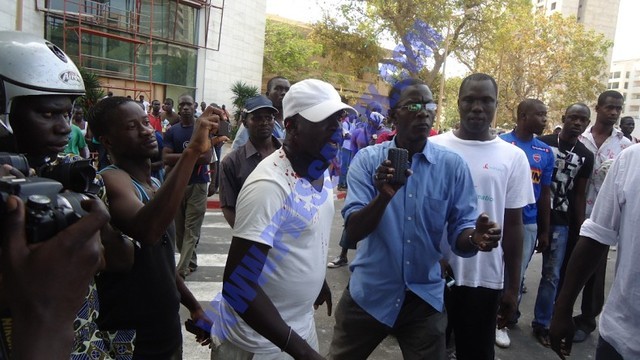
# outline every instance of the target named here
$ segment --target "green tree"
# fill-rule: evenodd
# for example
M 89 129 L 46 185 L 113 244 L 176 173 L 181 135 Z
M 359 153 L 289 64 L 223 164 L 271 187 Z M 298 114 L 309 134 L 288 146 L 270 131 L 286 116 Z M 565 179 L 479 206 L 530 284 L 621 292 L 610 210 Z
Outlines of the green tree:
M 336 87 L 342 95 L 351 100 L 359 98 L 368 88 L 368 84 L 377 83 L 377 60 L 381 55 L 371 55 L 365 58 L 359 56 L 359 51 L 349 49 L 365 49 L 370 46 L 372 51 L 377 54 L 384 51 L 375 44 L 375 38 L 367 38 L 343 32 L 343 28 L 333 26 L 318 28 L 312 28 L 303 24 L 295 24 L 273 19 L 267 19 L 263 68 L 263 74 L 270 76 L 281 75 L 286 77 L 292 82 L 311 77 L 327 81 Z
M 309 35 L 310 29 L 305 29 L 299 26 L 267 18 L 265 34 L 264 59 L 264 73 L 284 76 L 294 81 L 304 78 L 310 72 L 318 68 L 318 62 L 313 59 L 314 56 L 319 56 L 322 52 L 322 46 L 309 39 Z
M 358 33 L 349 31 L 348 25 L 344 24 L 339 24 L 335 18 L 327 17 L 324 20 L 313 25 L 313 30 L 311 34 L 311 39 L 322 46 L 322 56 L 327 59 L 329 64 L 332 69 L 341 71 L 347 73 L 354 74 L 357 78 L 361 78 L 367 73 L 377 73 L 377 68 L 379 60 L 385 56 L 385 50 L 379 46 L 376 38 L 376 34 L 369 30 L 363 31 Z
M 433 59 L 426 62 L 429 66 L 420 67 L 412 66 L 408 68 L 410 76 L 422 78 L 436 92 L 438 87 L 438 76 L 445 58 L 451 54 L 464 63 L 471 61 L 486 37 L 494 31 L 495 19 L 502 16 L 502 10 L 510 3 L 528 1 L 524 0 L 437 0 L 430 1 L 417 0 L 346 0 L 340 10 L 343 20 L 342 29 L 367 39 L 385 36 L 404 46 L 408 58 L 423 60 L 420 54 L 416 54 L 409 34 L 416 30 L 417 19 L 431 28 L 433 32 L 421 32 L 422 36 L 428 36 L 421 41 L 428 44 Z M 340 21 L 327 16 L 320 24 L 316 24 L 314 28 L 333 27 Z M 399 65 L 392 57 L 381 57 L 378 62 Z M 356 49 L 361 57 L 369 56 L 368 49 Z
M 240 118 L 241 112 L 244 107 L 247 100 L 252 97 L 259 95 L 259 90 L 257 86 L 248 85 L 244 82 L 240 81 L 237 81 L 232 84 L 231 91 L 233 93 L 232 100 L 232 104 L 235 109 L 234 113 L 234 117 L 236 124 L 236 128 Z
M 496 125 L 509 128 L 514 123 L 517 105 L 526 98 L 536 98 L 544 102 L 550 108 L 550 119 L 557 120 L 566 106 L 577 101 L 590 102 L 605 88 L 602 82 L 606 69 L 605 57 L 612 44 L 602 35 L 586 29 L 572 17 L 562 17 L 559 13 L 547 17 L 541 12 L 533 11 L 530 3 L 526 6 L 510 6 L 496 24 L 496 30 L 483 46 L 474 61 L 474 70 L 494 75 L 498 82 L 499 94 L 499 104 Z
M 94 73 L 83 67 L 80 67 L 79 70 L 84 82 L 85 88 L 85 95 L 79 98 L 76 102 L 83 108 L 85 115 L 105 94 L 100 83 L 98 75 Z
M 459 116 L 457 104 L 458 94 L 459 89 L 462 82 L 462 77 L 452 77 L 446 79 L 445 82 L 444 98 L 439 103 L 441 114 L 439 130 L 450 130 L 456 127 L 459 122 Z

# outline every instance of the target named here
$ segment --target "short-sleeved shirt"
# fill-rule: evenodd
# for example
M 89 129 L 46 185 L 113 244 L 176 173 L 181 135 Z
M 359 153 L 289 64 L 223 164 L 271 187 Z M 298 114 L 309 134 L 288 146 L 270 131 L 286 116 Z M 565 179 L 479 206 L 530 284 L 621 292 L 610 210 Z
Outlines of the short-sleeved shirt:
M 162 123 L 161 114 L 158 114 L 158 116 L 156 116 L 152 113 L 149 113 L 148 116 L 149 121 L 154 130 L 162 132 Z
M 579 139 L 574 146 L 563 141 L 559 142 L 559 135 L 551 134 L 538 138 L 542 141 L 547 144 L 552 148 L 555 158 L 554 170 L 551 187 L 551 225 L 569 225 L 571 193 L 575 179 L 580 178 L 588 179 L 591 175 L 593 167 L 593 153 L 586 148 Z
M 69 154 L 80 155 L 80 150 L 88 146 L 87 145 L 81 129 L 77 126 L 71 123 L 71 132 L 69 135 L 69 141 L 67 145 L 64 150 L 64 154 Z
M 244 183 L 250 174 L 263 159 L 250 140 L 246 144 L 228 154 L 221 162 L 220 189 L 219 195 L 221 208 L 230 207 L 235 207 L 237 198 Z M 280 141 L 272 136 L 272 140 L 275 148 L 277 149 L 281 147 Z
M 640 266 L 638 260 L 640 256 L 640 233 L 637 226 L 640 221 L 640 192 L 637 187 L 640 182 L 640 145 L 633 145 L 620 153 L 611 167 L 601 187 L 590 218 L 586 220 L 582 226 L 580 234 L 606 245 L 618 245 L 615 277 L 608 297 L 599 320 L 600 335 L 620 353 L 624 359 L 640 359 L 640 308 L 637 295 L 640 294 Z
M 464 159 L 469 167 L 477 195 L 478 205 L 478 210 L 485 213 L 503 229 L 505 209 L 518 209 L 535 202 L 529 166 L 525 153 L 520 149 L 504 141 L 497 137 L 487 141 L 465 140 L 459 138 L 452 132 L 448 132 L 429 139 L 432 141 L 454 151 Z M 497 290 L 504 289 L 504 253 L 501 244 L 489 252 L 481 252 L 471 258 L 463 258 L 448 250 L 445 243 L 444 250 L 455 276 L 457 285 L 472 287 L 482 287 Z
M 534 137 L 529 141 L 524 141 L 518 138 L 513 131 L 509 133 L 500 135 L 503 140 L 512 144 L 522 149 L 525 153 L 531 169 L 531 178 L 533 186 L 535 200 L 538 201 L 541 192 L 542 186 L 550 186 L 553 173 L 555 159 L 553 151 L 548 145 Z M 537 221 L 537 203 L 525 205 L 523 212 L 523 224 L 535 224 Z
M 613 128 L 609 137 L 603 142 L 599 148 L 597 147 L 591 131 L 592 127 L 588 127 L 585 131 L 578 139 L 594 154 L 593 169 L 591 177 L 589 178 L 586 199 L 586 216 L 589 216 L 595 202 L 599 189 L 603 182 L 607 172 L 614 158 L 623 150 L 633 144 L 630 140 L 626 138 L 620 130 Z
M 181 154 L 188 145 L 194 129 L 194 124 L 186 126 L 181 122 L 174 125 L 165 132 L 163 146 L 172 149 L 174 153 Z M 208 164 L 196 164 L 193 169 L 189 184 L 206 183 L 210 180 L 208 172 L 209 168 Z
M 342 148 L 351 151 L 351 143 L 350 134 L 353 129 L 355 129 L 355 123 L 351 121 L 350 117 L 346 117 L 342 122 L 343 135 L 349 135 L 349 138 L 345 138 L 343 142 Z
M 350 293 L 355 302 L 377 320 L 392 327 L 398 316 L 407 291 L 411 291 L 440 312 L 443 308 L 444 281 L 441 275 L 440 261 L 442 257 L 440 242 L 444 233 L 450 241 L 452 248 L 462 256 L 472 256 L 478 252 L 463 253 L 455 245 L 457 238 L 464 229 L 473 228 L 478 214 L 476 207 L 476 194 L 468 167 L 460 156 L 428 140 L 422 151 L 413 155 L 411 159 L 412 175 L 408 177 L 407 183 L 398 190 L 387 206 L 377 227 L 367 236 L 359 242 L 355 259 L 350 264 L 351 276 L 349 284 Z M 351 215 L 368 205 L 378 194 L 373 178 L 377 168 L 388 156 L 388 149 L 397 147 L 395 140 L 363 148 L 354 157 L 347 176 L 348 190 L 342 214 L 348 224 Z M 365 224 L 354 224 L 358 226 L 369 226 Z
M 286 323 L 305 340 L 314 332 L 315 325 L 313 304 L 319 294 L 325 278 L 328 247 L 334 211 L 332 183 L 327 170 L 323 175 L 323 188 L 317 191 L 310 183 L 295 172 L 283 149 L 279 149 L 264 159 L 248 177 L 237 199 L 236 220 L 232 236 L 271 247 L 264 267 L 257 281 Z M 253 353 L 266 353 L 280 351 L 278 347 L 250 327 L 235 310 L 245 306 L 247 301 L 251 301 L 252 291 L 243 286 L 240 274 L 247 274 L 247 267 L 256 261 L 248 258 L 234 272 L 224 287 L 224 296 L 212 304 L 217 312 L 213 319 L 212 336 L 221 340 L 228 340 L 240 348 Z

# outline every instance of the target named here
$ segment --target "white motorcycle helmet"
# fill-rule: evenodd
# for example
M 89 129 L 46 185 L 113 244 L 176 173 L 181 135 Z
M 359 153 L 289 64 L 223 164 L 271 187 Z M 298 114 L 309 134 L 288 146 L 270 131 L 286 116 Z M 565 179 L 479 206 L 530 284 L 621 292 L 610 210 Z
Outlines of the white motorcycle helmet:
M 7 131 L 12 132 L 9 119 L 12 101 L 17 97 L 39 95 L 69 95 L 75 97 L 85 95 L 84 82 L 78 69 L 71 59 L 56 45 L 38 36 L 28 33 L 12 31 L 0 31 L 0 114 L 2 114 L 2 124 Z M 0 128 L 0 131 L 5 132 L 4 129 Z

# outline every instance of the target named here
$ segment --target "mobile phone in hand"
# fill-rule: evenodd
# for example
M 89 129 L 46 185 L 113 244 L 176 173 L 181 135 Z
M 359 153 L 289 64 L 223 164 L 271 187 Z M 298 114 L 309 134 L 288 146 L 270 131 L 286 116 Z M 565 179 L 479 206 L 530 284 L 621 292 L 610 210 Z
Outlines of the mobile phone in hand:
M 209 328 L 207 329 L 199 327 L 192 319 L 187 319 L 185 322 L 185 329 L 189 332 L 195 335 L 199 335 L 203 332 L 209 333 L 211 329 Z
M 395 185 L 402 185 L 406 184 L 407 179 L 406 172 L 409 166 L 408 161 L 408 152 L 406 149 L 398 148 L 390 148 L 388 152 L 388 160 L 391 161 L 391 167 L 395 169 L 395 172 L 393 173 L 393 177 L 390 181 L 390 184 Z
M 218 131 L 216 135 L 219 136 L 230 136 L 231 130 L 231 125 L 229 122 L 222 120 L 220 120 L 218 124 Z

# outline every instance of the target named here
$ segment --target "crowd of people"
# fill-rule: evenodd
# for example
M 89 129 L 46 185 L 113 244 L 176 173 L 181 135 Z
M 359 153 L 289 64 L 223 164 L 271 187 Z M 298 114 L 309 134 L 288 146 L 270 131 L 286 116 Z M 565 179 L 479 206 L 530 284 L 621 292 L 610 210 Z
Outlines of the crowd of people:
M 12 161 L 2 164 L 0 311 L 9 322 L 0 338 L 0 358 L 31 359 L 182 359 L 180 303 L 190 311 L 187 326 L 201 345 L 211 346 L 211 359 L 366 359 L 389 334 L 397 338 L 404 359 L 495 359 L 495 346 L 510 347 L 508 328 L 517 323 L 525 274 L 534 251 L 544 255 L 531 329 L 536 339 L 562 357 L 570 354 L 573 342 L 582 342 L 599 327 L 596 359 L 640 359 L 639 323 L 638 236 L 640 147 L 632 145 L 633 119 L 620 118 L 624 100 L 620 93 L 608 89 L 597 98 L 594 124 L 590 127 L 591 108 L 582 102 L 567 105 L 559 131 L 548 134 L 547 106 L 538 99 L 524 99 L 518 106 L 514 131 L 497 136 L 491 127 L 497 108 L 498 85 L 491 75 L 475 73 L 462 80 L 457 97 L 459 127 L 439 135 L 432 130 L 437 106 L 429 86 L 417 78 L 395 82 L 383 104 L 371 101 L 360 116 L 328 82 L 309 78 L 292 84 L 280 75 L 269 80 L 266 93 L 248 99 L 240 115 L 241 127 L 230 152 L 221 162 L 220 146 L 230 139 L 219 130 L 230 117 L 224 106 L 198 104 L 190 94 L 179 96 L 176 110 L 172 99 L 145 101 L 109 94 L 86 112 L 73 104 L 86 91 L 78 69 L 62 50 L 39 37 L 17 32 L 0 32 L 1 126 L 0 151 L 24 155 L 33 171 L 21 173 Z M 94 183 L 99 189 L 68 210 L 79 215 L 38 243 L 33 240 L 41 225 L 32 218 L 45 208 L 56 214 L 62 204 L 47 208 L 40 195 L 55 196 L 60 191 L 26 186 L 42 178 L 32 176 L 65 153 L 87 158 L 89 151 L 98 153 Z M 222 214 L 233 230 L 221 291 L 206 311 L 184 283 L 197 266 L 197 248 L 208 196 L 219 191 Z M 328 354 L 320 354 L 313 311 L 323 304 L 331 316 L 333 305 L 326 269 L 348 264 L 351 276 L 335 310 L 335 324 Z M 345 189 L 340 257 L 326 264 L 335 209 L 333 193 Z M 612 290 L 605 303 L 606 252 L 617 244 L 618 261 Z M 389 153 L 406 152 L 406 164 L 394 162 Z M 573 305 L 582 290 L 581 314 L 573 317 Z M 339 176 L 337 190 L 331 177 L 333 167 Z M 356 249 L 350 264 L 347 250 Z

